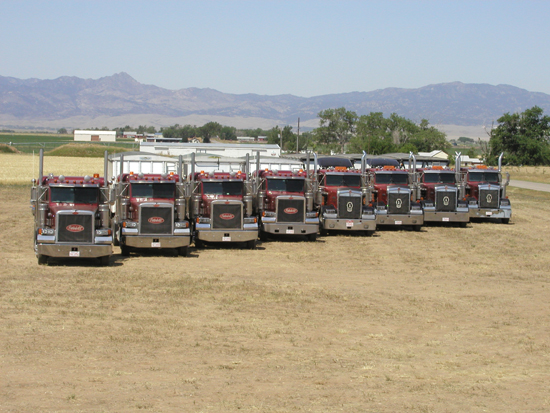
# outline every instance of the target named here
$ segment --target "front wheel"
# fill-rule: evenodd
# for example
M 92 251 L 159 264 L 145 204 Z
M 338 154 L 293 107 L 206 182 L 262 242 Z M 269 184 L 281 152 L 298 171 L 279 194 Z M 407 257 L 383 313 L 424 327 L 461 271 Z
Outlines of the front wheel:
M 178 248 L 178 253 L 180 256 L 187 257 L 188 255 L 188 248 L 187 246 L 183 246 Z
M 308 241 L 313 242 L 315 242 L 317 238 L 317 233 L 311 233 L 313 234 L 308 234 L 307 237 Z
M 121 253 L 121 255 L 126 257 L 130 255 L 130 250 L 128 246 L 124 245 L 120 245 Z
M 509 224 L 510 220 L 510 218 L 502 218 L 501 221 L 503 224 Z
M 39 253 L 37 257 L 38 265 L 47 265 L 48 261 L 48 256 L 40 254 Z
M 413 229 L 416 233 L 417 232 L 421 231 L 422 226 L 420 225 L 413 225 Z
M 103 256 L 98 258 L 100 267 L 101 266 L 109 266 L 110 262 L 110 256 Z
M 253 250 L 256 249 L 257 240 L 255 239 L 254 239 L 246 242 L 247 249 Z

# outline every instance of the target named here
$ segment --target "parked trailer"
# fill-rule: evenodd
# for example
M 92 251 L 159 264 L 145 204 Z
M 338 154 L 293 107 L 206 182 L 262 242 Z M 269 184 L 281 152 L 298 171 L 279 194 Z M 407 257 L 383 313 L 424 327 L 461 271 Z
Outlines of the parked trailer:
M 372 235 L 376 229 L 376 218 L 374 207 L 367 204 L 371 191 L 367 184 L 365 155 L 360 169 L 354 169 L 352 163 L 349 159 L 334 157 L 315 158 L 315 164 L 321 168 L 317 170 L 316 177 L 315 207 L 319 212 L 320 232 L 324 236 L 330 231 L 363 231 L 367 235 Z
M 39 158 L 39 180 L 33 179 L 33 184 L 31 190 L 31 205 L 34 216 L 34 249 L 39 265 L 47 264 L 50 257 L 61 258 L 98 258 L 101 265 L 108 265 L 112 250 L 113 240 L 109 208 L 109 193 L 106 179 L 107 173 L 107 151 L 104 158 L 104 178 L 96 174 L 81 176 L 64 176 L 51 173 L 44 177 L 43 172 L 44 154 L 41 148 Z
M 509 184 L 510 178 L 509 173 L 506 173 L 507 179 L 503 183 L 502 174 L 502 162 L 503 152 L 498 159 L 498 169 L 482 165 L 466 168 L 461 168 L 461 173 L 464 174 L 465 188 L 465 195 L 468 205 L 470 218 L 482 218 L 492 220 L 499 220 L 503 223 L 509 223 L 512 215 L 511 203 L 506 194 L 506 188 Z
M 258 217 L 254 214 L 253 203 L 252 184 L 249 178 L 249 158 L 247 154 L 242 170 L 236 171 L 196 171 L 195 156 L 191 156 L 191 205 L 190 209 L 192 221 L 194 225 L 195 246 L 203 247 L 205 242 L 244 242 L 249 249 L 255 249 L 258 236 Z
M 183 179 L 184 174 L 182 158 L 175 160 L 171 158 L 150 160 L 140 159 L 125 159 L 125 155 L 121 154 L 113 158 L 115 165 L 119 167 L 119 173 L 112 185 L 112 192 L 114 201 L 113 231 L 115 235 L 115 244 L 120 246 L 122 256 L 128 256 L 133 251 L 141 249 L 175 249 L 179 255 L 187 256 L 191 238 L 191 230 L 188 218 L 188 191 L 187 186 Z M 177 172 L 172 170 L 175 163 L 177 167 Z

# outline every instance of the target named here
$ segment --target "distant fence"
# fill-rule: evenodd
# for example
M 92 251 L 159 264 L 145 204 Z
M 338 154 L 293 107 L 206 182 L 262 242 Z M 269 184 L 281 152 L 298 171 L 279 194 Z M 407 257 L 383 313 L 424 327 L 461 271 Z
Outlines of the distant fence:
M 89 144 L 92 142 L 69 142 L 38 142 L 24 143 L 14 142 L 6 143 L 15 148 L 19 151 L 23 153 L 28 153 L 39 152 L 40 149 L 44 149 L 45 152 L 52 150 L 64 145 L 71 144 Z M 127 148 L 130 152 L 134 150 L 139 151 L 139 142 L 93 142 L 94 145 L 100 145 L 108 147 L 111 146 Z

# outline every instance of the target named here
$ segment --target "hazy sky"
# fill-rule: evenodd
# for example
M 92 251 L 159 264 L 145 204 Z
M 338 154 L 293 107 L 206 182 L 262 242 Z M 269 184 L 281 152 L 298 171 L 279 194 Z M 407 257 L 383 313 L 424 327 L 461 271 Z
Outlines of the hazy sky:
M 226 93 L 289 94 L 306 97 L 334 93 L 377 90 L 389 87 L 416 88 L 430 84 L 457 81 L 469 83 L 507 84 L 533 91 L 550 93 L 550 1 L 396 1 L 208 1 L 93 1 L 89 0 L 57 1 L 0 0 L 0 75 L 21 78 L 55 79 L 61 75 L 95 79 L 124 71 L 140 82 L 174 90 L 191 87 L 212 88 Z

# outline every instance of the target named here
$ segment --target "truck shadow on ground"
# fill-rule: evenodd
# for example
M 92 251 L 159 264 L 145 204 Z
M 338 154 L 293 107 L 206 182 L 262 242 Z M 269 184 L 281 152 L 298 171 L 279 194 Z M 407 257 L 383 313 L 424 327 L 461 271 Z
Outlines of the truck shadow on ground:
M 109 265 L 105 266 L 101 265 L 99 259 L 95 258 L 80 258 L 76 259 L 66 258 L 60 258 L 52 257 L 48 258 L 47 266 L 52 267 L 102 267 L 106 268 L 111 267 L 117 267 L 122 266 L 122 262 L 117 255 L 112 255 L 109 260 Z

